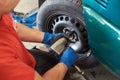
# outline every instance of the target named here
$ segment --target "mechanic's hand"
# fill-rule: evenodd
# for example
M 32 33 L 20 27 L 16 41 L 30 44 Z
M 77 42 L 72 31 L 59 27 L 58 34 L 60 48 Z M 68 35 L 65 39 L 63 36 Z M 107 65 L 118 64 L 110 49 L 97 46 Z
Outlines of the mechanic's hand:
M 45 32 L 44 36 L 43 43 L 47 45 L 52 45 L 54 41 L 55 38 L 59 36 L 63 35 L 63 33 L 59 33 L 53 34 Z
M 66 64 L 66 65 L 69 69 L 71 66 L 72 65 L 73 65 L 76 60 L 77 60 L 78 56 L 73 50 L 71 47 L 68 47 L 62 55 L 60 61 L 60 62 L 64 62 L 62 63 Z

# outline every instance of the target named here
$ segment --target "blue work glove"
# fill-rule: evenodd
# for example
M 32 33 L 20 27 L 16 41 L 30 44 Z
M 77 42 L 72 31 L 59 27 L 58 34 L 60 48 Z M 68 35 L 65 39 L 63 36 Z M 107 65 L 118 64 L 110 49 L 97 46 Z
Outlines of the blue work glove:
M 69 69 L 71 66 L 72 65 L 73 65 L 76 60 L 77 60 L 78 56 L 73 50 L 71 47 L 68 47 L 62 55 L 60 61 L 60 62 L 64 62 L 62 63 L 66 64 L 66 65 Z
M 43 43 L 47 45 L 52 45 L 52 44 L 54 40 L 57 36 L 61 36 L 62 34 L 63 33 L 59 33 L 53 34 L 45 32 L 44 36 Z

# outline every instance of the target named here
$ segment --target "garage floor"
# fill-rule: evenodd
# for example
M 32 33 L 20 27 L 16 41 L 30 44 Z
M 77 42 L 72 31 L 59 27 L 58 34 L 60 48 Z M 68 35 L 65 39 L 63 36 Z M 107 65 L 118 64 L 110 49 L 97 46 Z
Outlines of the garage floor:
M 90 69 L 85 69 L 83 70 L 85 74 L 84 76 L 87 78 L 85 79 L 84 78 L 79 72 L 77 72 L 75 68 L 73 68 L 69 69 L 69 70 L 65 78 L 65 80 L 116 80 L 120 80 L 120 79 L 114 76 L 109 72 L 100 64 L 98 66 Z M 15 9 L 16 12 L 18 12 L 26 14 L 30 13 L 36 10 L 37 8 L 38 10 L 38 1 L 36 0 L 21 0 L 19 4 Z M 35 46 L 37 45 L 38 46 L 42 44 L 38 43 L 35 43 L 23 42 L 23 44 L 24 44 L 26 48 L 30 49 Z
M 18 4 L 14 10 L 16 12 L 25 14 L 25 15 L 30 13 L 38 9 L 38 0 L 20 0 L 19 4 Z

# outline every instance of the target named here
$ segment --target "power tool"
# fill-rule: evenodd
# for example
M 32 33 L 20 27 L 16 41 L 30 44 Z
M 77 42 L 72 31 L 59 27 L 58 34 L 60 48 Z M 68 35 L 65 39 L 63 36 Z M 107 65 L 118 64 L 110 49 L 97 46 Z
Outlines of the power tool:
M 70 46 L 76 53 L 81 50 L 81 43 L 78 39 L 74 40 L 73 41 L 74 34 L 75 34 L 77 33 L 73 30 L 64 29 L 64 31 L 62 32 L 64 32 L 62 36 L 56 37 L 53 42 L 54 42 L 51 46 L 47 47 L 45 46 L 40 48 L 40 50 L 42 50 L 50 54 L 54 57 L 59 58 L 61 55 L 66 49 L 66 48 Z
M 75 33 L 75 31 L 69 31 L 69 33 L 67 33 L 62 36 L 58 38 L 57 37 L 57 41 L 56 39 L 55 41 L 51 47 L 50 46 L 50 51 L 52 51 L 56 53 L 57 55 L 61 55 L 65 49 L 69 46 L 76 52 L 80 50 L 80 42 L 78 41 L 76 42 L 72 40 L 72 38 Z

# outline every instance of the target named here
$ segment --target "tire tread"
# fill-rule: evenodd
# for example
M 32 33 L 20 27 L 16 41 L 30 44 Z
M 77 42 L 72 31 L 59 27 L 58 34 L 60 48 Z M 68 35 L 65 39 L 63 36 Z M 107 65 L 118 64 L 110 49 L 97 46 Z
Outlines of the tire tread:
M 80 6 L 82 4 L 82 0 L 65 0 L 67 1 L 74 2 L 72 3 L 76 4 Z

